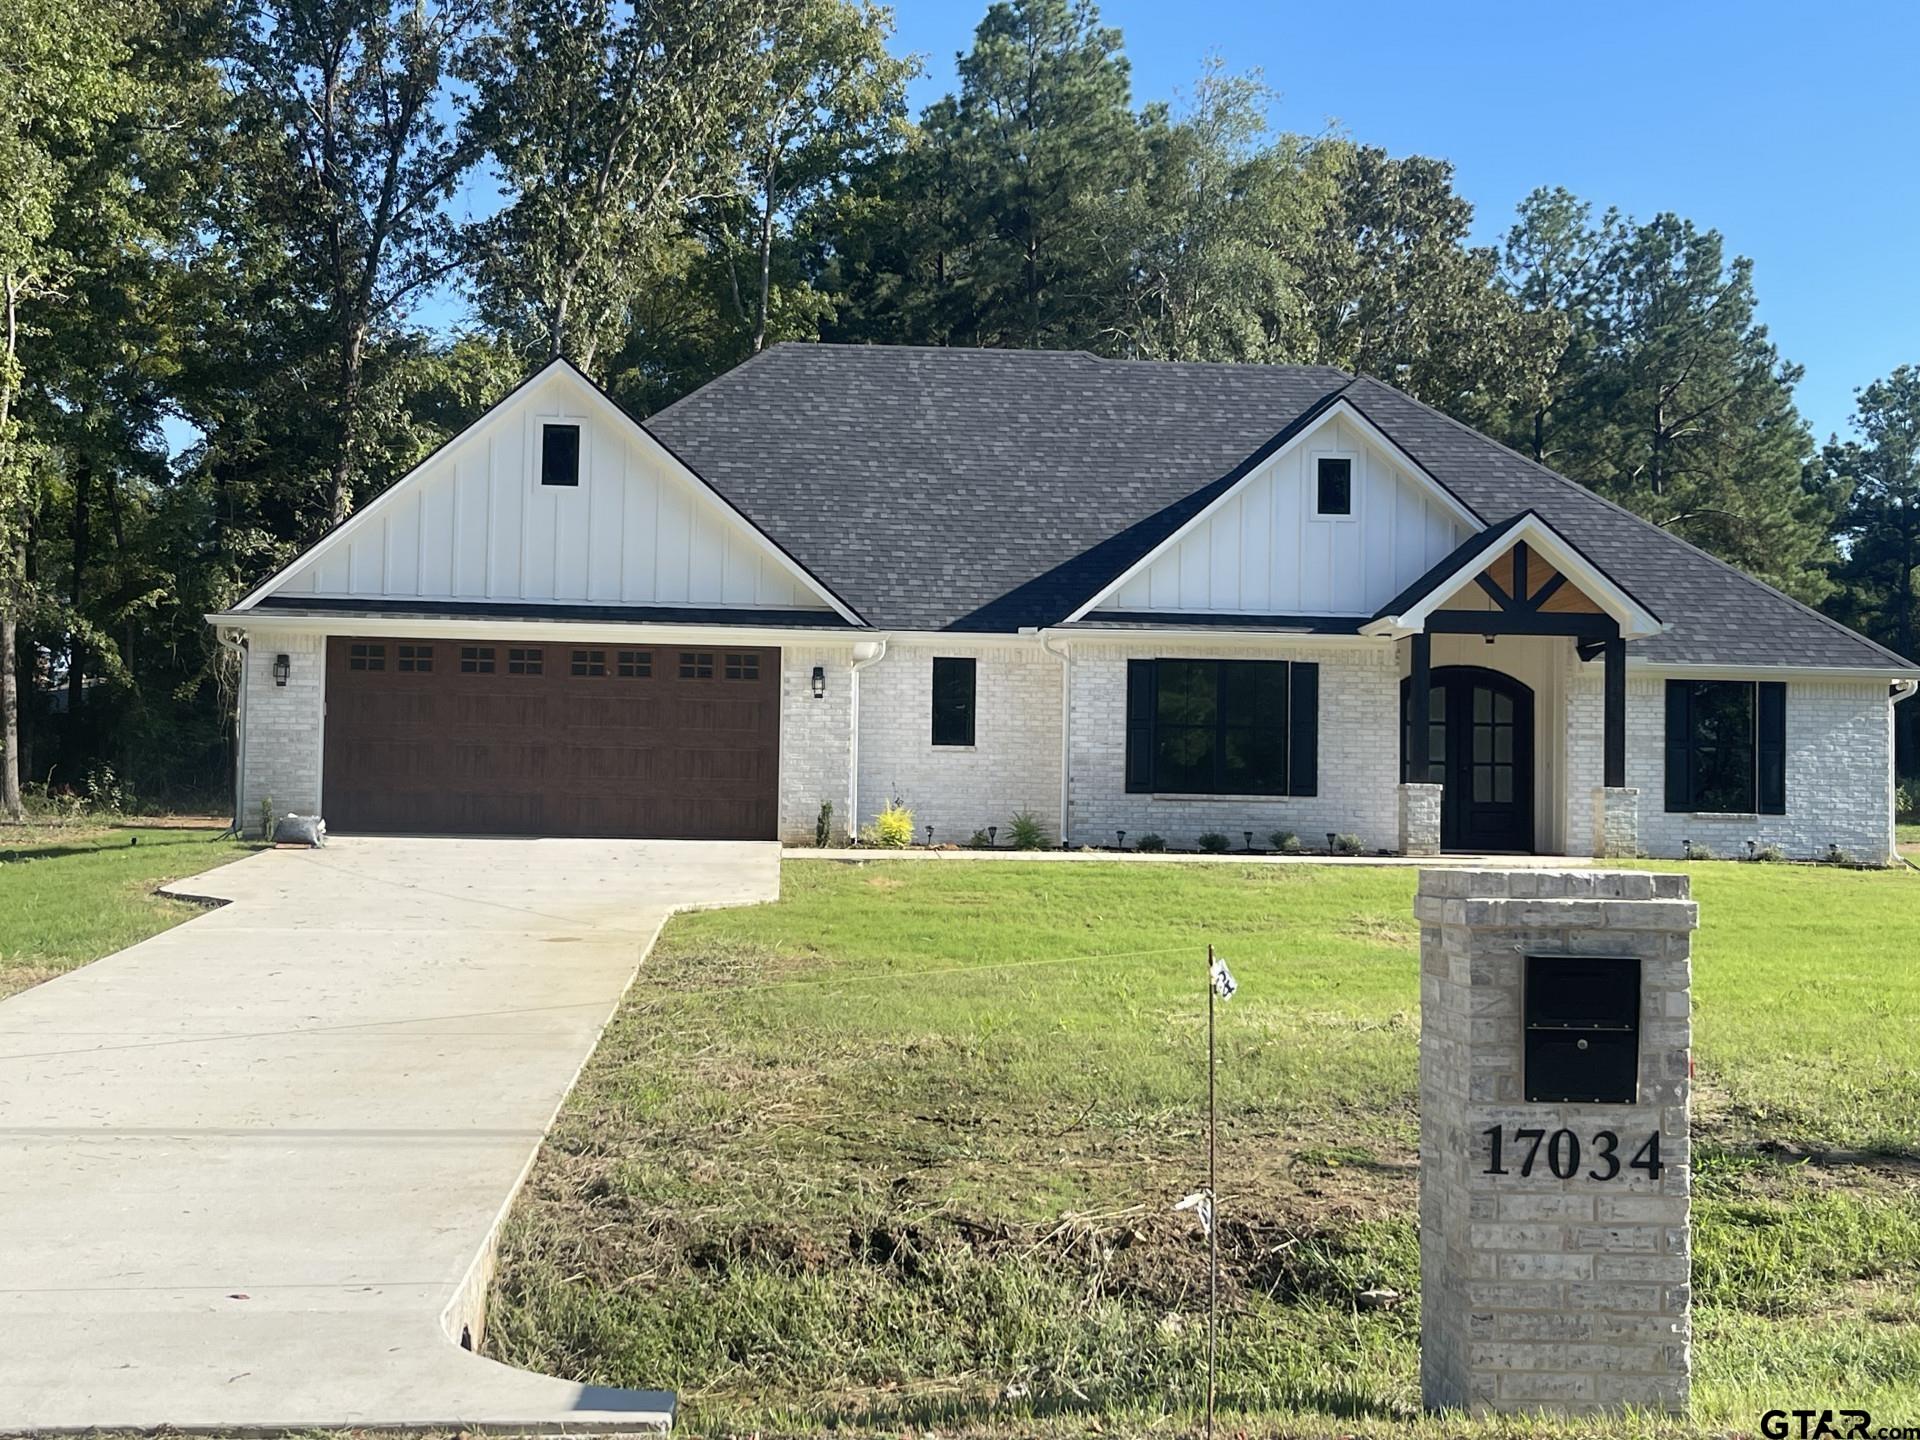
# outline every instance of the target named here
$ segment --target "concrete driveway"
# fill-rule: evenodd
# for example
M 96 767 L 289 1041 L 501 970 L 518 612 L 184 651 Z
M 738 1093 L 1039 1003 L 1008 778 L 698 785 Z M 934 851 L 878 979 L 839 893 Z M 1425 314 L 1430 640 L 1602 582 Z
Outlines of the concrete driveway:
M 726 843 L 364 838 L 340 840 L 321 852 L 268 851 L 183 882 L 175 890 L 233 903 L 0 1004 L 0 1429 L 447 1426 L 651 1428 L 671 1420 L 671 1396 L 596 1388 L 512 1370 L 461 1351 L 456 1337 L 479 1317 L 495 1230 L 557 1109 L 665 917 L 675 908 L 772 900 L 779 889 L 776 846 Z

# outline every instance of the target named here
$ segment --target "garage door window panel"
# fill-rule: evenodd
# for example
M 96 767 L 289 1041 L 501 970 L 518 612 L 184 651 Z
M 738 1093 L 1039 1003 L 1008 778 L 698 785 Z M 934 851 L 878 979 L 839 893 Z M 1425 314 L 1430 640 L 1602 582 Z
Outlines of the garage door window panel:
M 536 648 L 509 648 L 507 654 L 507 673 L 511 675 L 536 676 L 543 674 L 543 651 Z

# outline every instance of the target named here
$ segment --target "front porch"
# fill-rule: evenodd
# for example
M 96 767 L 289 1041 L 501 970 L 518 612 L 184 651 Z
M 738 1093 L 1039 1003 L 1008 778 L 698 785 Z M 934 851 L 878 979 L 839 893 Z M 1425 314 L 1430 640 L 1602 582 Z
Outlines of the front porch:
M 1627 638 L 1657 632 L 1660 622 L 1536 518 L 1527 515 L 1462 547 L 1400 598 L 1371 630 L 1398 638 L 1401 658 L 1399 848 L 1410 857 L 1450 853 L 1627 856 L 1639 854 L 1639 791 L 1627 784 Z M 1600 723 L 1597 737 L 1570 702 L 1573 691 L 1591 689 L 1589 666 L 1600 669 Z M 1598 748 L 1600 774 L 1576 780 L 1576 754 Z

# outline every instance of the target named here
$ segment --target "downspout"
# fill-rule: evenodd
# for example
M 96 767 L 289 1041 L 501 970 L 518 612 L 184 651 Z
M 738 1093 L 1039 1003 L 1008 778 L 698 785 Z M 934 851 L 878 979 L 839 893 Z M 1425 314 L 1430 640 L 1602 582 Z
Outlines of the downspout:
M 859 791 L 860 673 L 886 656 L 889 638 L 882 636 L 875 641 L 856 644 L 849 675 L 851 715 L 850 719 L 847 835 L 850 843 L 857 843 L 859 831 Z M 862 650 L 872 651 L 863 657 Z
M 1070 767 L 1071 745 L 1071 670 L 1070 657 L 1066 649 L 1054 650 L 1049 635 L 1041 632 L 1040 639 L 1041 647 L 1061 662 L 1061 705 L 1060 806 L 1061 828 L 1060 841 L 1062 850 L 1070 848 Z
M 1908 679 L 1897 679 L 1890 683 L 1890 762 L 1894 759 L 1891 751 L 1897 747 L 1897 718 L 1892 712 L 1894 707 L 1911 698 L 1920 690 L 1920 680 Z M 1891 854 L 1895 860 L 1903 862 L 1913 869 L 1920 870 L 1913 860 L 1900 852 L 1896 838 Z M 1890 763 L 1889 789 L 1897 793 L 1897 765 Z M 1896 795 L 1889 793 L 1890 810 L 1896 806 Z M 1891 817 L 1895 824 L 1898 819 L 1896 811 Z
M 247 697 L 250 661 L 250 647 L 243 631 L 221 627 L 216 633 L 221 646 L 234 652 L 238 658 L 239 670 L 235 725 L 235 759 L 232 833 L 237 836 L 243 833 L 244 779 L 245 774 Z

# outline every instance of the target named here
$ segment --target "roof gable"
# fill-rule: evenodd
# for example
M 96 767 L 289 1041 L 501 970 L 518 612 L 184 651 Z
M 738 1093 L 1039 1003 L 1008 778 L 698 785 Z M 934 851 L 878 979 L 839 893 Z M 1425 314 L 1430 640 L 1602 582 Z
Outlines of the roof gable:
M 1366 632 L 1396 636 L 1421 633 L 1436 610 L 1491 610 L 1512 602 L 1533 603 L 1550 612 L 1605 614 L 1618 623 L 1623 638 L 1636 639 L 1658 635 L 1666 628 L 1659 618 L 1536 513 L 1529 510 L 1473 536 L 1381 608 Z M 1524 571 L 1518 570 L 1517 556 L 1529 557 Z M 1503 568 L 1502 560 L 1516 560 Z
M 553 361 L 234 607 L 241 612 L 262 603 L 386 600 L 606 606 L 675 606 L 835 612 L 847 620 L 858 618 L 798 563 L 567 362 Z M 577 485 L 541 483 L 542 432 L 556 425 L 578 432 Z
M 1370 615 L 1378 604 L 1480 526 L 1470 510 L 1404 456 L 1386 435 L 1337 395 L 1283 434 L 1279 442 L 1176 531 L 1066 617 L 1069 624 L 1100 608 L 1126 612 L 1324 615 Z M 1317 462 L 1322 459 L 1345 461 L 1350 469 L 1349 510 L 1342 515 L 1321 515 L 1315 497 Z

